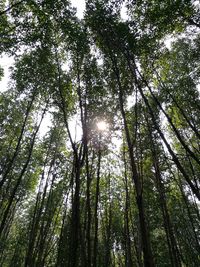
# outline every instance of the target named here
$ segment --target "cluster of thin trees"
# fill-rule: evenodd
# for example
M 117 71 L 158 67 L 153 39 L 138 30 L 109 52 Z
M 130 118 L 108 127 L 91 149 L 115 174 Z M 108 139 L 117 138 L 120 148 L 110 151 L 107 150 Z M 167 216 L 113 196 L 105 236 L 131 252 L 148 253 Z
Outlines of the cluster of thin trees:
M 105 267 L 109 266 L 146 267 L 195 267 L 200 266 L 200 218 L 199 209 L 200 193 L 199 189 L 200 165 L 200 98 L 199 93 L 200 35 L 199 4 L 195 1 L 141 1 L 121 0 L 115 1 L 87 0 L 84 19 L 79 19 L 68 0 L 35 0 L 7 1 L 0 2 L 0 54 L 15 59 L 11 68 L 8 89 L 0 93 L 0 266 L 5 267 L 83 267 Z M 104 130 L 98 129 L 97 121 L 106 121 L 108 127 Z M 121 18 L 121 11 L 126 6 L 127 20 Z M 77 131 L 72 129 L 72 122 L 77 119 Z M 49 125 L 48 131 L 44 133 L 44 125 L 47 121 Z M 170 41 L 171 45 L 167 48 L 166 43 Z M 0 68 L 0 77 L 4 71 Z

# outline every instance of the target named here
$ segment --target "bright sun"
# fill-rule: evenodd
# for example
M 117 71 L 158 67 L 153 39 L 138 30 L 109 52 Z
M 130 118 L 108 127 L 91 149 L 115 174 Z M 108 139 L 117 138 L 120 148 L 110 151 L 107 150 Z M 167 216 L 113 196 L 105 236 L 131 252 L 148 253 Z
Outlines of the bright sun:
M 97 126 L 98 130 L 103 131 L 107 130 L 108 126 L 108 124 L 104 121 L 99 121 L 97 124 Z

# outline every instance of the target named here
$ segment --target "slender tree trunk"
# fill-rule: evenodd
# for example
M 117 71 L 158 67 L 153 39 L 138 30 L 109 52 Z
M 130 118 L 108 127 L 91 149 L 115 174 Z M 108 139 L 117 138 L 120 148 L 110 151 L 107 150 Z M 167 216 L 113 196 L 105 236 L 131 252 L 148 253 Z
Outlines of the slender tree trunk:
M 96 189 L 95 202 L 94 219 L 95 222 L 94 227 L 94 244 L 93 261 L 93 267 L 96 267 L 97 265 L 97 260 L 98 242 L 98 209 L 99 199 L 100 187 L 99 182 L 100 184 L 100 177 L 101 159 L 101 135 L 100 133 L 99 140 L 99 145 L 97 169 L 97 174 Z
M 106 221 L 106 227 L 105 225 L 106 230 L 105 243 L 105 266 L 111 266 L 111 236 L 112 218 L 112 214 L 111 191 L 110 178 L 110 174 L 109 172 L 108 179 L 108 185 L 109 205 L 107 209 L 108 209 L 107 215 L 106 213 L 106 218 L 109 218 Z
M 126 140 L 128 145 L 130 161 L 132 173 L 132 179 L 135 185 L 136 195 L 136 201 L 139 213 L 139 219 L 141 231 L 142 242 L 144 258 L 144 263 L 145 267 L 153 267 L 154 265 L 153 259 L 150 242 L 149 233 L 148 233 L 146 221 L 144 207 L 142 191 L 141 177 L 139 177 L 139 176 L 136 165 L 135 158 L 133 150 L 133 146 L 131 140 L 125 113 L 123 99 L 123 90 L 120 79 L 119 71 L 117 65 L 116 59 L 112 57 L 113 69 L 116 76 L 116 77 L 119 90 L 118 94 L 120 107 L 121 112 L 126 136 Z
M 70 247 L 70 251 L 69 255 L 68 264 L 69 267 L 77 267 L 79 263 L 79 253 L 78 255 L 79 249 L 79 245 L 80 237 L 79 239 L 80 223 L 80 178 L 80 174 L 81 168 L 80 163 L 78 159 L 76 159 L 75 166 L 75 191 L 72 205 L 72 209 L 71 228 Z
M 35 142 L 36 137 L 39 130 L 45 114 L 47 109 L 48 103 L 47 103 L 45 108 L 43 112 L 39 123 L 31 141 L 29 152 L 28 156 L 24 165 L 22 169 L 15 185 L 11 195 L 9 199 L 9 201 L 4 213 L 0 227 L 0 235 L 1 235 L 5 226 L 6 221 L 8 216 L 13 202 L 15 198 L 16 193 L 21 183 L 23 177 L 26 171 L 28 166 L 31 159 L 33 149 Z
M 181 267 L 181 263 L 180 254 L 173 231 L 173 228 L 171 223 L 170 218 L 167 207 L 166 201 L 166 197 L 164 192 L 164 188 L 162 180 L 159 166 L 156 152 L 153 148 L 152 154 L 154 162 L 153 162 L 155 173 L 157 189 L 159 194 L 159 201 L 161 206 L 162 214 L 163 214 L 164 226 L 168 243 L 169 253 L 170 253 L 171 265 L 175 267 Z
M 35 250 L 37 247 L 35 243 L 36 242 L 38 238 L 39 230 L 40 226 L 39 225 L 41 220 L 42 212 L 44 207 L 48 184 L 49 180 L 52 171 L 53 165 L 54 167 L 56 153 L 55 152 L 54 157 L 51 163 L 47 174 L 46 181 L 42 196 L 42 200 L 41 198 L 41 194 L 40 189 L 41 191 L 42 182 L 44 181 L 46 168 L 45 169 L 47 162 L 47 157 L 45 162 L 40 184 L 39 191 L 37 195 L 36 203 L 35 205 L 33 217 L 30 227 L 31 230 L 30 231 L 28 248 L 24 266 L 27 267 L 33 265 L 35 265 L 34 264 L 36 257 L 34 256 Z
M 200 165 L 200 160 L 195 154 L 188 146 L 185 142 L 183 138 L 174 124 L 171 118 L 164 109 L 158 99 L 153 92 L 147 81 L 143 78 L 139 71 L 138 72 L 142 79 L 142 80 L 148 88 L 152 96 L 156 103 L 167 119 L 175 134 L 177 138 L 183 147 L 190 156 Z
M 130 202 L 128 188 L 128 184 L 127 169 L 127 165 L 125 155 L 125 148 L 123 148 L 124 163 L 125 171 L 124 169 L 125 187 L 126 194 L 125 199 L 125 213 L 124 217 L 125 223 L 125 239 L 126 249 L 125 253 L 126 261 L 126 266 L 128 267 L 132 267 L 133 265 L 132 259 L 131 246 L 130 234 L 129 223 L 129 216 Z
M 12 157 L 8 163 L 5 171 L 2 176 L 2 178 L 0 182 L 0 191 L 4 184 L 8 175 L 12 169 L 12 167 L 15 161 L 20 149 L 20 147 L 24 133 L 26 125 L 31 109 L 33 105 L 34 100 L 36 95 L 36 90 L 35 90 L 31 98 L 31 101 L 28 103 L 26 111 L 25 116 L 21 129 L 20 133 L 14 153 Z M 3 173 L 3 170 L 2 171 Z
M 193 183 L 183 167 L 175 153 L 173 151 L 170 145 L 166 139 L 162 131 L 158 125 L 153 111 L 150 105 L 148 100 L 143 91 L 139 81 L 138 80 L 137 75 L 135 71 L 135 69 L 130 63 L 130 59 L 129 62 L 129 66 L 135 80 L 135 83 L 148 109 L 153 122 L 155 127 L 164 143 L 166 146 L 173 160 L 177 167 L 180 171 L 182 173 L 193 192 L 200 201 L 200 193 L 198 189 Z
M 200 135 L 199 131 L 191 122 L 191 118 L 189 119 L 185 112 L 178 102 L 167 87 L 168 86 L 165 86 L 160 77 L 157 71 L 154 68 L 154 72 L 155 71 L 160 83 L 161 83 L 161 84 L 163 88 L 168 94 L 171 98 L 174 103 L 179 110 L 181 114 L 185 120 L 188 124 L 189 126 L 193 131 L 198 139 L 200 139 Z
M 86 229 L 86 234 L 87 252 L 87 266 L 84 267 L 91 267 L 91 210 L 90 195 L 90 191 L 91 177 L 89 167 L 88 153 L 88 149 L 87 148 L 86 155 L 86 163 L 87 181 L 87 187 L 86 198 L 87 196 L 86 203 L 87 216 L 86 221 L 87 222 Z
M 150 143 L 151 145 L 151 149 L 153 161 L 153 166 L 155 171 L 156 185 L 159 195 L 159 201 L 161 208 L 164 222 L 164 226 L 167 240 L 170 257 L 171 263 L 172 266 L 177 267 L 181 266 L 181 261 L 180 254 L 176 240 L 174 234 L 173 229 L 168 210 L 166 200 L 165 189 L 163 183 L 159 165 L 158 155 L 154 141 L 152 134 L 152 129 L 148 120 L 147 116 L 145 116 L 146 122 L 148 127 Z

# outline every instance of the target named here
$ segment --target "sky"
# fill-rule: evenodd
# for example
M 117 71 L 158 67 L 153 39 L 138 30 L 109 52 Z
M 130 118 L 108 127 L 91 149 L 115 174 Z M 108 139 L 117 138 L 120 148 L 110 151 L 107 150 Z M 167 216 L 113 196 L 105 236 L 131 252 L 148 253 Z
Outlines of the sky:
M 77 8 L 77 15 L 79 18 L 83 18 L 85 7 L 85 0 L 71 0 L 71 2 L 72 6 Z
M 9 67 L 13 65 L 14 59 L 11 57 L 9 57 L 4 54 L 0 57 L 0 65 L 3 69 L 4 71 L 4 75 L 1 81 L 0 82 L 0 92 L 2 92 L 6 91 L 7 86 L 9 78 L 10 70 L 9 72 Z

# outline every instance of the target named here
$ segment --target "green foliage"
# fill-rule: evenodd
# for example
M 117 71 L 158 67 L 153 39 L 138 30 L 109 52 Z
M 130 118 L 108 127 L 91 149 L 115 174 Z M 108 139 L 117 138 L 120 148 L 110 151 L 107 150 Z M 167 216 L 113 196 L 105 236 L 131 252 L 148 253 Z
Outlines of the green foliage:
M 31 0 L 29 1 L 0 1 L 0 53 L 14 56 L 8 90 L 0 94 L 0 267 L 23 266 L 76 267 L 80 266 L 95 267 L 113 266 L 178 267 L 184 266 L 193 267 L 200 266 L 199 223 L 199 203 L 200 147 L 199 142 L 200 134 L 199 61 L 200 49 L 198 7 L 194 1 L 130 1 L 106 1 L 88 0 L 83 20 L 78 17 L 69 0 Z M 100 131 L 95 123 L 104 119 L 108 125 L 108 129 Z M 165 43 L 169 36 L 174 37 L 170 49 L 166 48 Z M 127 19 L 121 19 L 122 7 L 126 7 Z M 0 67 L 0 79 L 5 75 Z M 45 130 L 44 124 L 50 126 Z

